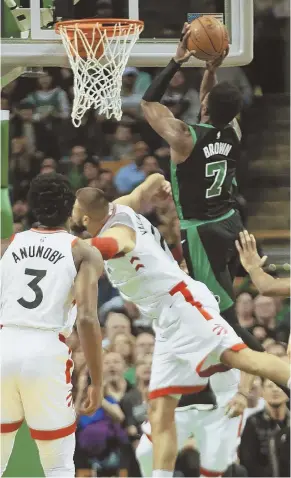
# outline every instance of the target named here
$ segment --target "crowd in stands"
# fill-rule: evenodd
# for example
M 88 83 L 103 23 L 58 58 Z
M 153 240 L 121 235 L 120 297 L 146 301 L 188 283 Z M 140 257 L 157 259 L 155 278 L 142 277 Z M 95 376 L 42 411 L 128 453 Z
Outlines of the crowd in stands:
M 121 122 L 109 121 L 91 111 L 84 118 L 79 129 L 72 127 L 70 116 L 73 94 L 73 73 L 67 69 L 50 69 L 37 79 L 20 78 L 7 85 L 1 92 L 1 108 L 10 110 L 10 136 L 9 179 L 15 233 L 30 228 L 33 221 L 25 198 L 31 181 L 35 175 L 56 171 L 67 175 L 74 190 L 86 186 L 97 187 L 104 190 L 110 201 L 130 192 L 153 172 L 161 172 L 169 179 L 169 147 L 151 129 L 141 116 L 140 101 L 156 71 L 127 67 L 124 72 L 121 95 L 124 115 Z M 141 435 L 141 425 L 147 417 L 146 401 L 154 342 L 154 334 L 150 325 L 133 304 L 124 302 L 106 278 L 102 277 L 99 287 L 99 318 L 104 336 L 104 397 L 101 408 L 91 417 L 78 416 L 77 444 L 75 456 L 77 476 L 91 476 L 95 469 L 102 476 L 116 476 L 117 470 L 126 470 L 127 476 L 141 476 L 133 453 Z M 274 397 L 273 383 L 257 379 L 249 399 L 248 419 L 242 435 L 240 450 L 240 462 L 248 476 L 274 476 L 274 459 L 269 448 L 270 436 L 276 440 L 275 431 L 288 430 L 289 412 L 283 392 L 277 389 Z M 289 331 L 289 304 L 282 300 L 256 295 L 253 289 L 246 288 L 238 292 L 236 307 L 240 324 L 251 330 L 268 352 L 285 358 Z M 188 123 L 195 123 L 200 107 L 199 100 L 199 87 L 202 71 L 178 71 L 171 82 L 163 101 L 176 116 Z M 173 202 L 169 200 L 142 205 L 142 212 L 160 230 L 170 247 L 176 245 L 179 229 L 179 225 Z M 75 366 L 72 379 L 75 404 L 77 415 L 89 381 L 84 355 L 75 330 L 68 341 L 73 353 Z M 254 78 L 254 70 L 236 68 L 219 70 L 219 79 L 227 79 L 235 83 L 243 93 L 245 114 L 252 104 L 256 85 L 266 89 L 266 78 L 261 82 Z M 198 476 L 197 452 L 189 475 L 185 469 L 185 460 L 178 460 L 177 468 L 184 476 Z M 195 451 L 195 439 L 189 448 Z M 274 411 L 280 408 L 279 418 Z M 257 48 L 262 47 L 262 42 L 256 43 Z M 265 72 L 269 65 L 264 63 Z

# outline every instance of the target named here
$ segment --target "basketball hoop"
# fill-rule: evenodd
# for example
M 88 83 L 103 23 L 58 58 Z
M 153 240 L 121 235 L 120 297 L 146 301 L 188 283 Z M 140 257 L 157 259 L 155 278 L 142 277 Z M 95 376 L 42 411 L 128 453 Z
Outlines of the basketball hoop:
M 58 22 L 55 26 L 55 30 L 61 36 L 74 76 L 74 97 L 72 113 L 72 120 L 75 127 L 79 127 L 85 112 L 93 106 L 100 115 L 105 115 L 108 120 L 113 116 L 119 121 L 122 116 L 120 95 L 122 83 L 122 75 L 125 68 L 131 51 L 143 29 L 143 22 L 138 20 L 110 19 L 89 19 L 87 20 L 73 20 Z

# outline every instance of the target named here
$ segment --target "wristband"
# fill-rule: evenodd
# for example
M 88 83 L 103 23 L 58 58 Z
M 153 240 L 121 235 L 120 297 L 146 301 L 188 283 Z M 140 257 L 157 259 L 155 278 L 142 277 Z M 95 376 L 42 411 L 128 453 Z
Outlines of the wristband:
M 170 63 L 165 67 L 159 75 L 157 75 L 145 93 L 142 99 L 147 102 L 159 102 L 163 96 L 167 88 L 170 81 L 178 70 L 179 70 L 181 65 L 175 62 L 174 59 L 171 59 Z
M 106 237 L 101 238 L 97 237 L 96 237 L 92 239 L 91 240 L 91 245 L 97 248 L 100 252 L 104 260 L 108 260 L 112 258 L 118 254 L 119 250 L 118 242 L 114 238 Z

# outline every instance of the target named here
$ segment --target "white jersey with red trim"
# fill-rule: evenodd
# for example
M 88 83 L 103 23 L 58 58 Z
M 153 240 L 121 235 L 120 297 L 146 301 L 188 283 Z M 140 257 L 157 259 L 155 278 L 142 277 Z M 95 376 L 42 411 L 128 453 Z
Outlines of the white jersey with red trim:
M 72 254 L 72 243 L 76 238 L 62 229 L 51 231 L 43 229 L 32 229 L 27 231 L 16 234 L 1 260 L 1 301 L 0 324 L 4 326 L 12 326 L 29 327 L 56 331 L 66 336 L 70 334 L 73 325 L 74 317 L 68 319 L 72 301 L 71 290 L 77 273 Z
M 143 216 L 134 212 L 130 207 L 114 204 L 109 218 L 99 234 L 117 225 L 123 225 L 133 229 L 136 235 L 136 245 L 132 252 L 125 254 L 121 254 L 105 262 L 105 269 L 112 285 L 118 289 L 124 299 L 135 303 L 140 309 L 142 313 L 154 319 L 159 317 L 160 309 L 172 289 L 180 282 L 190 284 L 195 287 L 195 300 L 201 303 L 204 307 L 208 307 L 219 311 L 216 299 L 205 285 L 192 279 L 180 269 L 159 231 Z

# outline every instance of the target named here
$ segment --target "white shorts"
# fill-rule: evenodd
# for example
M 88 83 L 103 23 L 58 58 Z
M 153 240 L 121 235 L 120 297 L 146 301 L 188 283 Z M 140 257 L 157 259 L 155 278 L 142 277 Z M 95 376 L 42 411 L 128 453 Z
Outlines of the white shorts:
M 229 418 L 224 414 L 224 408 L 219 408 L 208 411 L 199 411 L 195 409 L 176 411 L 175 418 L 177 430 L 178 446 L 179 451 L 183 448 L 187 440 L 192 437 L 196 440 L 197 446 L 200 453 L 200 474 L 207 476 L 221 476 L 233 462 L 237 447 L 237 440 L 240 428 L 241 417 Z M 142 475 L 148 477 L 152 477 L 153 457 L 153 448 L 150 433 L 144 433 L 136 450 L 136 456 L 139 463 Z
M 8 327 L 4 326 L 0 331 L 1 365 L 1 433 L 9 433 L 17 430 L 25 419 L 29 427 L 32 438 L 39 440 L 50 440 L 62 438 L 75 432 L 76 426 L 76 419 L 72 399 L 71 375 L 73 366 L 73 362 L 70 356 L 70 351 L 64 342 L 64 338 L 55 332 L 28 328 Z
M 195 409 L 176 409 L 175 416 L 175 420 L 177 433 L 178 449 L 180 451 L 190 437 L 194 437 L 200 454 L 200 474 L 207 476 L 221 476 L 224 472 L 236 459 L 236 452 L 238 444 L 238 437 L 240 433 L 242 417 L 229 418 L 225 413 L 225 406 L 215 409 L 202 411 Z M 136 451 L 136 455 L 140 465 L 141 471 L 143 476 L 152 476 L 152 456 L 153 454 L 151 438 L 151 430 L 149 422 L 142 426 L 144 431 Z M 222 401 L 226 404 L 232 399 L 237 390 L 237 384 L 234 384 L 227 392 L 223 392 Z M 220 375 L 221 381 L 224 381 L 224 374 L 226 379 L 230 372 L 226 372 Z
M 220 362 L 220 355 L 227 349 L 238 351 L 246 347 L 231 327 L 220 315 L 218 311 L 213 308 L 204 308 L 194 300 L 195 294 L 195 287 L 187 286 L 182 282 L 173 289 L 166 300 L 155 325 L 156 337 L 149 391 L 149 398 L 153 399 L 164 395 L 178 395 L 202 391 L 206 386 L 208 377 L 215 373 L 229 369 Z

